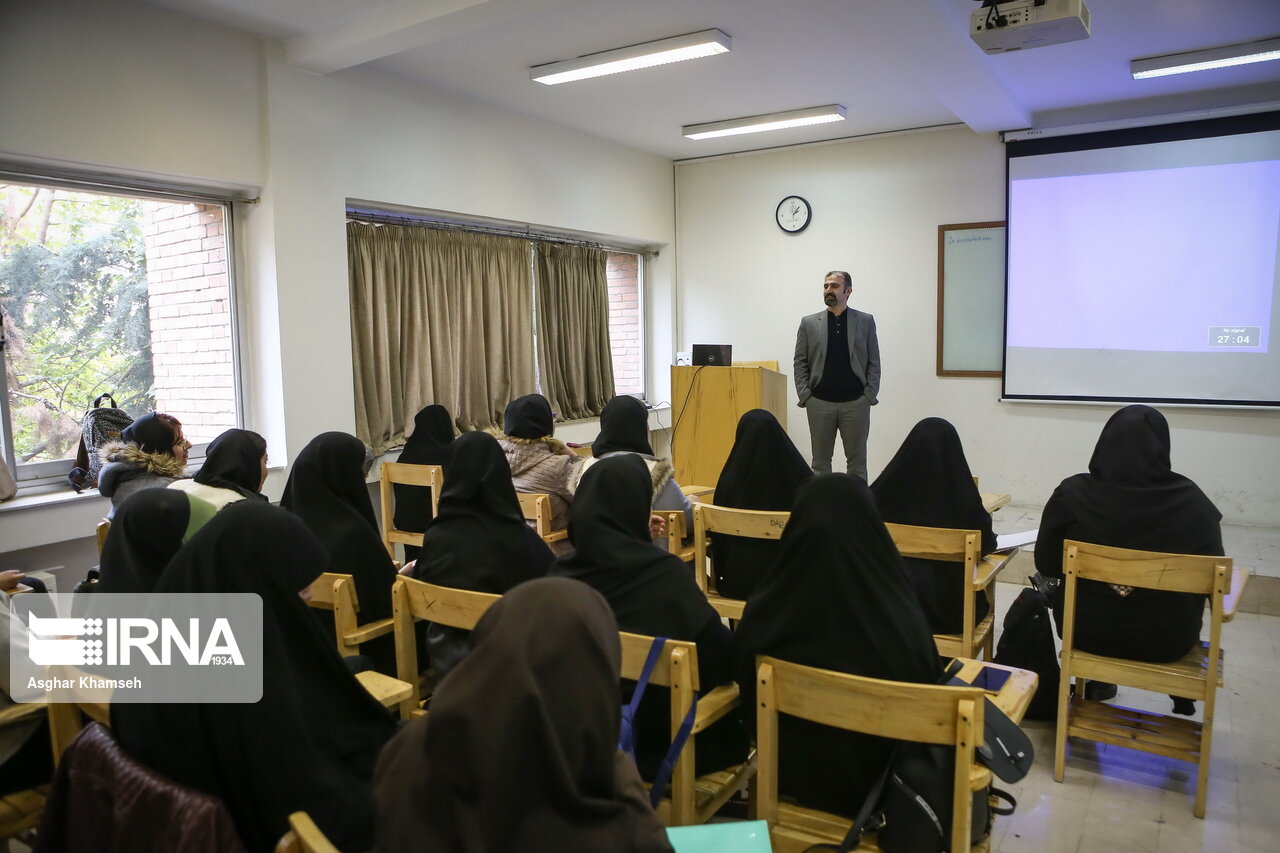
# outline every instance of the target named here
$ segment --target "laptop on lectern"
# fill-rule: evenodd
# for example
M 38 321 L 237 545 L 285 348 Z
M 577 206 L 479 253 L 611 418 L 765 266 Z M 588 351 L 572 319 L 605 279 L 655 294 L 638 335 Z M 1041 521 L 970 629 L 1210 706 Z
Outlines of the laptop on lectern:
M 732 345 L 719 345 L 693 344 L 692 349 L 692 364 L 696 366 L 732 366 Z

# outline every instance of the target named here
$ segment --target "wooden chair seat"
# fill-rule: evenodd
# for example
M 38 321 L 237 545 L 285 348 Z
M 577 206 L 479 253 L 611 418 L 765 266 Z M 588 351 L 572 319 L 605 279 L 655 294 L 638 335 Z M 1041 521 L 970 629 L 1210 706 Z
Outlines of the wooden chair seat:
M 1179 661 L 1165 663 L 1151 663 L 1101 656 L 1079 651 L 1074 651 L 1072 672 L 1086 679 L 1129 684 L 1136 679 L 1153 686 L 1146 689 L 1197 700 L 1204 700 L 1208 686 L 1207 671 L 1209 642 L 1201 642 Z M 1216 686 L 1223 686 L 1224 654 L 1219 648 L 1217 665 Z
M 1055 738 L 1054 779 L 1060 783 L 1064 779 L 1068 737 L 1077 737 L 1192 762 L 1198 765 L 1193 812 L 1198 819 L 1205 816 L 1216 690 L 1223 682 L 1225 659 L 1221 644 L 1221 627 L 1227 617 L 1223 606 L 1228 590 L 1243 590 L 1243 580 L 1233 584 L 1233 561 L 1226 557 L 1173 554 L 1112 547 L 1069 540 L 1064 541 L 1063 569 L 1065 577 L 1059 705 Z M 1197 644 L 1183 659 L 1169 663 L 1151 663 L 1095 655 L 1075 649 L 1078 581 L 1083 579 L 1124 586 L 1207 596 L 1210 604 L 1209 642 Z M 1087 678 L 1203 702 L 1203 722 L 1085 700 L 1082 687 Z

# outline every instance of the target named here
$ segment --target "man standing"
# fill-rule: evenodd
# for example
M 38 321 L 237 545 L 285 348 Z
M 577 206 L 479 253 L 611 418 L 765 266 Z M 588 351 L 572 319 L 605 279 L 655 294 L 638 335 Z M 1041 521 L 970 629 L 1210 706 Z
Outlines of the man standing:
M 877 403 L 880 374 L 880 359 L 874 319 L 871 315 L 846 307 L 852 290 L 850 273 L 843 271 L 831 271 L 824 277 L 823 292 L 826 311 L 803 317 L 799 327 L 794 357 L 794 377 L 800 406 L 806 409 L 811 434 L 812 466 L 815 473 L 830 473 L 836 432 L 841 435 L 849 473 L 867 479 L 866 442 L 869 431 L 869 409 Z

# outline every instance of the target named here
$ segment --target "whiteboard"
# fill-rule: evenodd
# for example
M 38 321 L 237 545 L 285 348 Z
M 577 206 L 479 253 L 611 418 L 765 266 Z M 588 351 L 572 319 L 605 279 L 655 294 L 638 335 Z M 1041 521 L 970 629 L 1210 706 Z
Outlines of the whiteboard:
M 1004 301 L 1005 295 L 1006 231 L 1004 222 L 980 222 L 938 226 L 938 307 L 937 376 L 1000 376 L 1002 370 Z

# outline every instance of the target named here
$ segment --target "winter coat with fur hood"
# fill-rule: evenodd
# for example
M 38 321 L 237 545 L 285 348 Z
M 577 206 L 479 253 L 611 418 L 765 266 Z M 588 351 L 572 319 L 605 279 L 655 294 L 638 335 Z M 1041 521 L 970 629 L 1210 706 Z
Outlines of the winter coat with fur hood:
M 547 493 L 550 497 L 553 529 L 564 529 L 568 523 L 568 508 L 573 499 L 578 470 L 583 460 L 577 456 L 562 442 L 550 436 L 536 439 L 527 439 L 504 435 L 498 439 L 512 471 L 513 483 L 516 491 L 526 493 Z
M 147 488 L 162 488 L 175 481 L 184 477 L 184 466 L 178 458 L 169 453 L 143 451 L 137 444 L 116 442 L 103 445 L 100 454 L 104 462 L 99 477 L 98 489 L 100 493 L 112 499 L 112 509 L 107 518 L 111 518 L 122 501 L 135 492 Z

